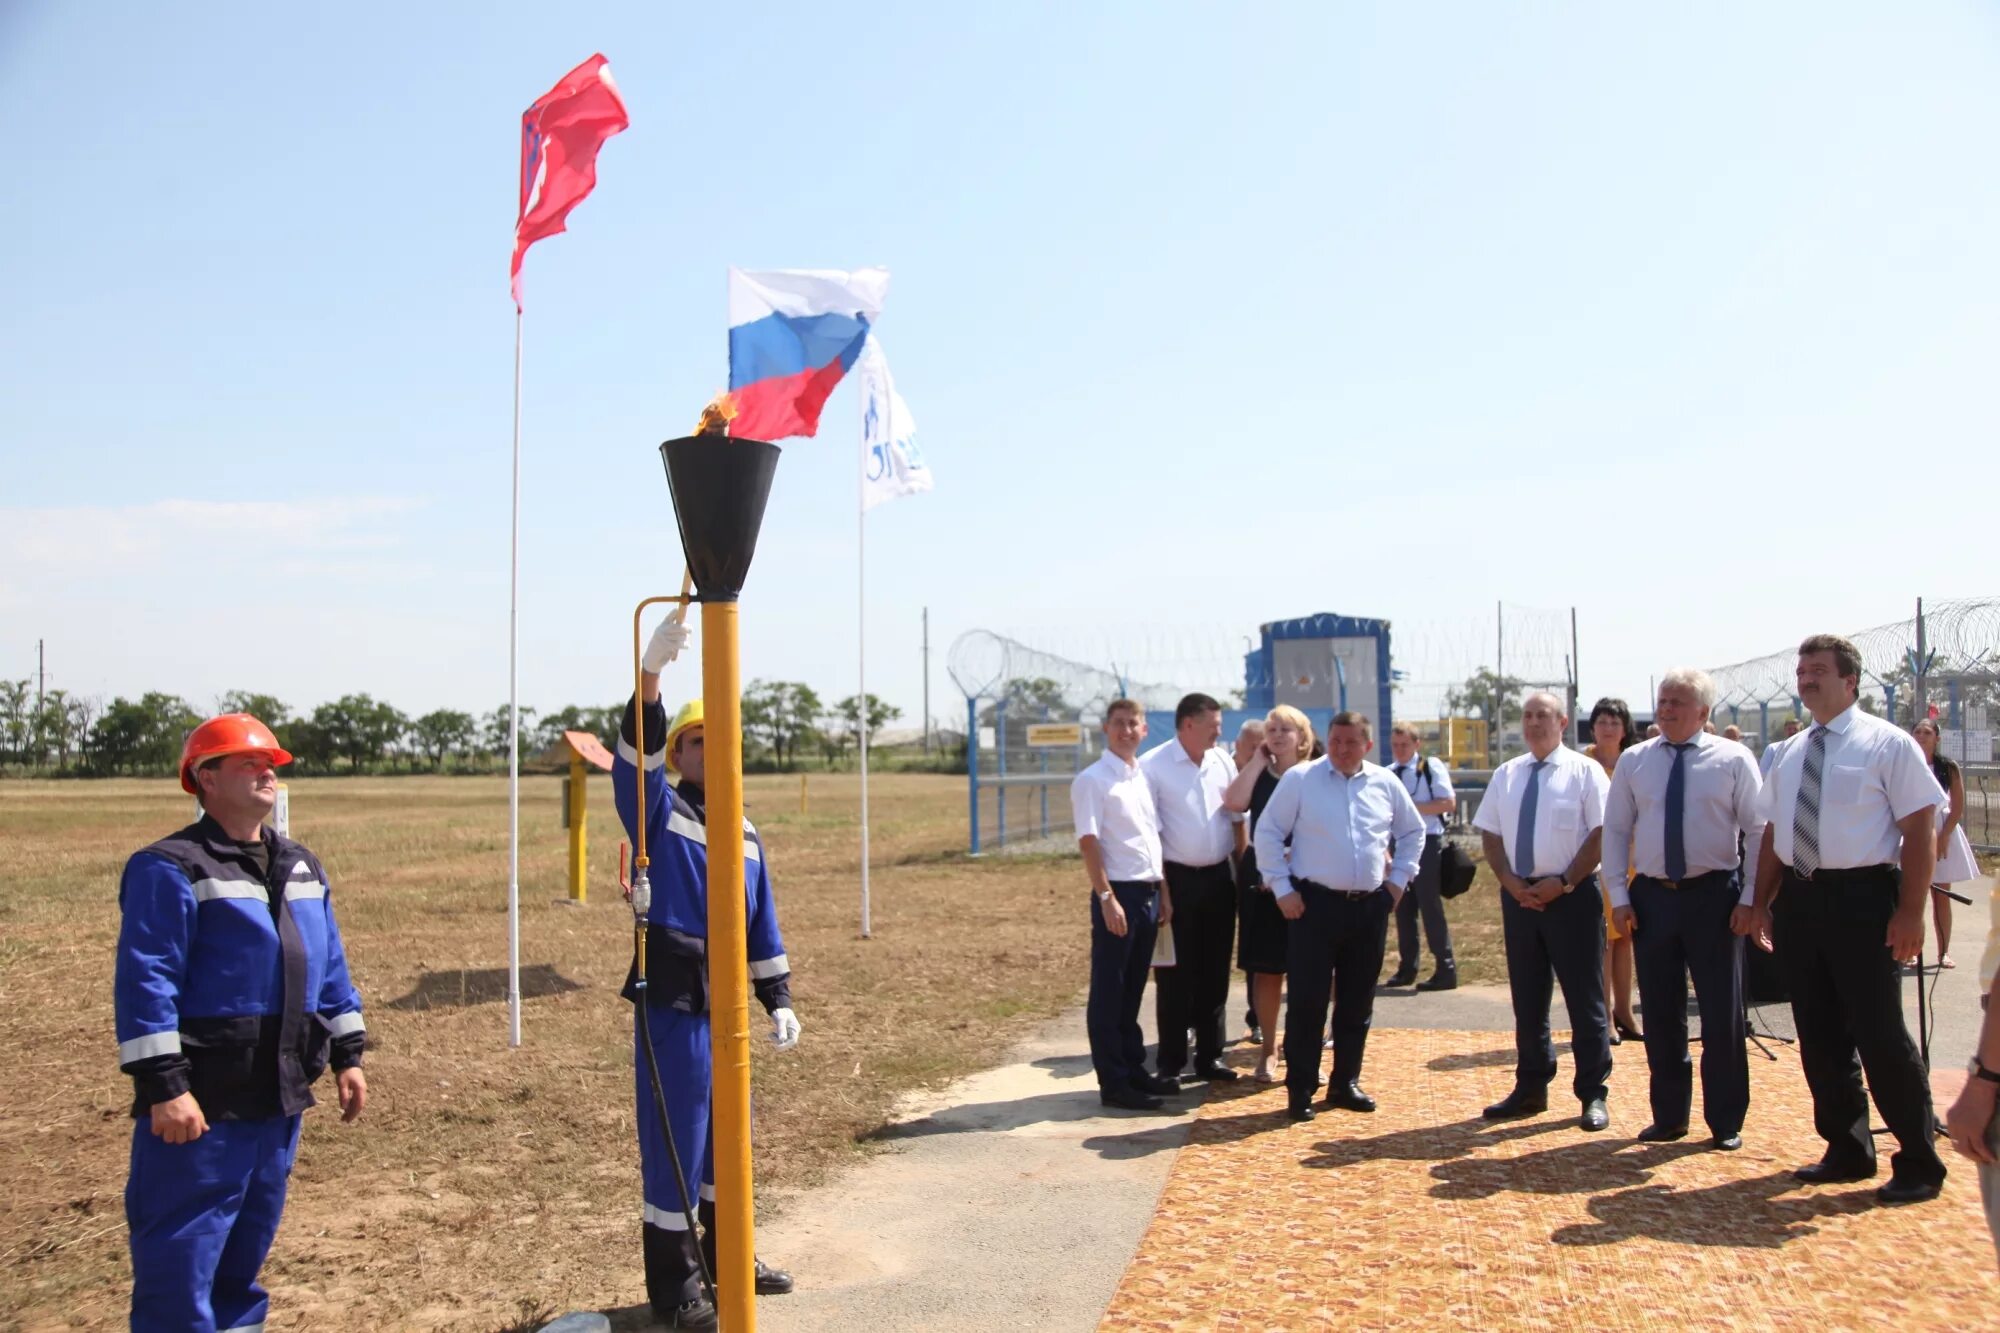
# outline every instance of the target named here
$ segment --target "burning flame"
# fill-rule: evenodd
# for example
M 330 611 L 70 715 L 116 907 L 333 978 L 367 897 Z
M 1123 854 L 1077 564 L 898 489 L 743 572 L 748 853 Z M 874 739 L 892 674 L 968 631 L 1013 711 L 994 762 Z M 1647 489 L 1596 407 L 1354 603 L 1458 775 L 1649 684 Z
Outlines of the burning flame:
M 702 409 L 695 431 L 695 435 L 710 435 L 723 436 L 728 434 L 728 425 L 739 413 L 739 409 L 732 395 L 725 391 L 718 393 L 714 399 Z

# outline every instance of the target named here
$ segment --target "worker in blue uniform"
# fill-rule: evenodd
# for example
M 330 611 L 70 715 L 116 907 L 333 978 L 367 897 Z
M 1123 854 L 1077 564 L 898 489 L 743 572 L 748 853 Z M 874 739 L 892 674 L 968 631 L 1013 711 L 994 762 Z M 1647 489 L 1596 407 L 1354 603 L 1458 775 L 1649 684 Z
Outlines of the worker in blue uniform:
M 689 1228 L 687 1208 L 654 1100 L 642 1029 L 635 1023 L 637 1122 L 643 1182 L 643 1241 L 648 1298 L 656 1316 L 674 1328 L 711 1328 L 717 1313 L 700 1286 L 701 1258 L 712 1275 L 715 1265 L 714 1177 L 711 1121 L 712 1079 L 706 956 L 708 926 L 706 801 L 702 703 L 697 699 L 682 706 L 670 725 L 660 697 L 659 674 L 687 643 L 688 631 L 671 618 L 653 635 L 642 660 L 640 693 L 626 708 L 612 770 L 615 801 L 627 834 L 637 842 L 636 773 L 643 761 L 651 901 L 646 911 L 646 1016 L 675 1149 L 689 1188 L 698 1190 L 699 1241 Z M 791 1007 L 789 975 L 763 843 L 746 818 L 743 826 L 749 974 L 758 999 L 773 1021 L 772 1039 L 780 1051 L 796 1046 L 802 1029 Z M 755 1289 L 760 1295 L 790 1292 L 793 1278 L 756 1260 Z M 640 993 L 631 977 L 624 996 L 636 1002 Z M 637 722 L 643 717 L 644 756 L 640 754 Z
M 133 1330 L 263 1330 L 268 1303 L 257 1276 L 277 1231 L 304 1110 L 315 1104 L 309 1087 L 331 1063 L 344 1122 L 357 1120 L 367 1100 L 361 1003 L 350 977 L 324 869 L 312 852 L 263 825 L 278 795 L 274 768 L 292 761 L 266 726 L 248 714 L 224 714 L 190 733 L 180 762 L 180 784 L 204 806 L 202 819 L 131 856 L 120 882 L 121 928 L 115 968 L 115 1020 L 121 1067 L 135 1081 L 134 1128 L 126 1202 L 133 1270 Z

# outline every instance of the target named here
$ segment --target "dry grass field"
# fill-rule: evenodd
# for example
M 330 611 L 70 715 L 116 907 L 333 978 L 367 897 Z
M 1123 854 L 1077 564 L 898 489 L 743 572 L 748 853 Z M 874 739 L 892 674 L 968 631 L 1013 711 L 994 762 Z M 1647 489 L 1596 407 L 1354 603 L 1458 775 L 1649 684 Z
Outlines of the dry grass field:
M 592 781 L 590 903 L 566 906 L 557 778 L 526 780 L 522 814 L 523 1047 L 506 1048 L 505 781 L 486 778 L 307 780 L 291 784 L 294 833 L 323 857 L 369 1020 L 371 1105 L 361 1124 L 343 1127 L 324 1107 L 309 1114 L 285 1221 L 266 1271 L 274 1329 L 499 1329 L 532 1326 L 537 1313 L 641 1300 L 630 1007 L 617 996 L 630 956 L 630 918 L 614 883 L 618 832 L 606 778 Z M 811 1186 L 856 1158 L 899 1094 L 993 1064 L 1025 1028 L 1081 1000 L 1088 934 L 1075 861 L 1045 857 L 965 858 L 963 779 L 895 774 L 872 781 L 874 940 L 858 938 L 854 777 L 813 775 L 802 815 L 797 777 L 751 777 L 747 804 L 771 851 L 804 1042 L 783 1056 L 755 1040 L 756 1164 L 761 1192 Z M 170 781 L 0 783 L 0 1247 L 0 1328 L 122 1328 L 128 1285 L 121 1195 L 130 1136 L 129 1082 L 117 1072 L 110 995 L 118 868 L 134 848 L 186 822 L 190 805 Z M 1467 978 L 1497 980 L 1502 970 L 1492 895 L 1475 892 L 1453 906 Z

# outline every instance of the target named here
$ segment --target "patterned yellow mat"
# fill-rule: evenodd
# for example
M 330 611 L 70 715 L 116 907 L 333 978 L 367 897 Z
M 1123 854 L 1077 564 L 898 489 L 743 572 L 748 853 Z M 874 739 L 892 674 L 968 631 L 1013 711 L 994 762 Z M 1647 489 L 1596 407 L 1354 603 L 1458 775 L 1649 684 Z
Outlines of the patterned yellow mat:
M 1632 1137 L 1646 1124 L 1644 1054 L 1630 1045 L 1614 1050 L 1610 1131 L 1589 1135 L 1578 1129 L 1566 1047 L 1547 1116 L 1489 1126 L 1478 1112 L 1512 1087 L 1513 1052 L 1506 1034 L 1383 1030 L 1372 1034 L 1363 1084 L 1381 1103 L 1375 1115 L 1322 1110 L 1312 1123 L 1288 1122 L 1283 1089 L 1242 1083 L 1209 1099 L 1166 1183 L 1155 1216 L 1100 1326 L 1107 1330 L 1602 1329 L 2000 1328 L 2000 1283 L 1971 1165 L 1951 1155 L 1952 1174 L 1939 1201 L 1902 1208 L 1877 1207 L 1870 1186 L 1802 1187 L 1788 1173 L 1821 1152 L 1795 1050 L 1781 1049 L 1777 1063 L 1752 1055 L 1753 1102 L 1741 1152 L 1710 1152 L 1697 1103 L 1693 1132 L 1679 1144 L 1641 1145 Z

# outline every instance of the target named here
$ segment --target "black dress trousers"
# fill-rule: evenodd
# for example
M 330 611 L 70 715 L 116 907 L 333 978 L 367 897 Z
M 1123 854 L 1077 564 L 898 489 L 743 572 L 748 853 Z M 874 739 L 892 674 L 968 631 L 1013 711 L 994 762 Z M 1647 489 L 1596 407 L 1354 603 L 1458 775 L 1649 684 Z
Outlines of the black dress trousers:
M 1927 1075 L 1902 1014 L 1900 968 L 1886 945 L 1887 928 L 1899 900 L 1900 870 L 1887 865 L 1859 870 L 1821 870 L 1808 882 L 1786 868 L 1774 910 L 1774 944 L 1790 990 L 1802 1062 L 1813 1100 L 1816 1131 L 1827 1141 L 1826 1161 L 1862 1170 L 1875 1165 L 1875 1148 L 1869 1125 L 1867 1091 L 1871 1091 L 1883 1120 L 1901 1145 L 1891 1164 L 1898 1180 L 1941 1181 L 1947 1172 L 1935 1149 L 1935 1119 Z
M 1170 925 L 1176 956 L 1176 966 L 1155 968 L 1159 1077 L 1177 1078 L 1187 1063 L 1189 1028 L 1194 1029 L 1195 1067 L 1201 1070 L 1220 1062 L 1225 1040 L 1224 1017 L 1228 999 L 1237 910 L 1236 885 L 1227 859 L 1212 866 L 1194 867 L 1168 861 L 1164 866 L 1173 913 Z
M 1317 1082 L 1330 999 L 1334 1056 L 1329 1088 L 1337 1088 L 1360 1077 L 1378 978 L 1385 953 L 1392 894 L 1384 887 L 1369 893 L 1337 892 L 1307 881 L 1293 881 L 1304 904 L 1304 915 L 1289 922 L 1285 1049 L 1289 1103 L 1295 1108 L 1308 1105 Z
M 1572 1026 L 1575 1094 L 1582 1103 L 1605 1097 L 1612 1066 L 1602 964 L 1605 941 L 1603 904 L 1594 874 L 1538 912 L 1521 906 L 1508 894 L 1502 893 L 1503 934 L 1516 1028 L 1518 1086 L 1528 1089 L 1544 1088 L 1556 1075 L 1556 1057 L 1549 1023 L 1553 984 L 1560 982 Z
M 1630 896 L 1637 923 L 1633 936 L 1638 991 L 1645 1014 L 1645 1042 L 1653 1123 L 1667 1127 L 1687 1124 L 1691 1113 L 1693 1081 L 1686 1014 L 1687 984 L 1692 979 L 1701 1020 L 1703 1113 L 1707 1126 L 1718 1138 L 1737 1134 L 1743 1125 L 1750 1097 L 1743 995 L 1742 938 L 1731 931 L 1730 920 L 1738 901 L 1738 883 L 1733 872 L 1719 871 L 1669 887 L 1662 881 L 1641 875 L 1632 882 Z

